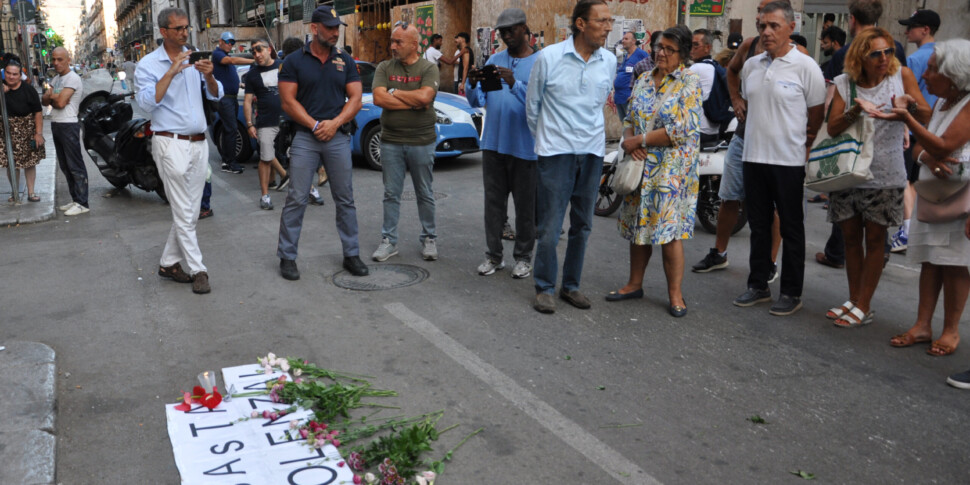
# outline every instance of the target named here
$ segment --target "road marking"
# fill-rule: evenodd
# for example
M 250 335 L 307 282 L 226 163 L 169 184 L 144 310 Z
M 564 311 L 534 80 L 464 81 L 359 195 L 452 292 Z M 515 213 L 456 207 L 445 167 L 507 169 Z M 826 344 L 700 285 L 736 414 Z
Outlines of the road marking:
M 584 430 L 577 424 L 524 388 L 509 377 L 446 334 L 429 321 L 414 313 L 403 304 L 397 302 L 383 305 L 390 313 L 492 388 L 571 447 L 594 463 L 619 482 L 626 484 L 660 485 L 660 482 L 615 450 Z

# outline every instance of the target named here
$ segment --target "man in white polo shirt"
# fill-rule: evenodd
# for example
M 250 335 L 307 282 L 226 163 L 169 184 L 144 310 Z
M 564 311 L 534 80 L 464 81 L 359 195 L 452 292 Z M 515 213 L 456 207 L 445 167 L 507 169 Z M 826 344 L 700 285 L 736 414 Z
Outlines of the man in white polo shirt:
M 783 243 L 780 296 L 770 309 L 772 315 L 790 315 L 800 309 L 804 274 L 805 240 L 803 202 L 804 165 L 811 145 L 824 118 L 825 82 L 821 70 L 811 57 L 801 54 L 788 39 L 795 27 L 793 10 L 788 2 L 772 2 L 763 7 L 760 23 L 762 29 L 761 40 L 766 52 L 748 59 L 741 71 L 742 94 L 747 103 L 747 132 L 743 157 L 744 163 L 743 178 L 751 233 L 750 244 L 748 290 L 734 301 L 735 305 L 745 307 L 772 300 L 768 280 L 772 268 L 771 251 L 771 227 L 774 209 L 778 212 Z

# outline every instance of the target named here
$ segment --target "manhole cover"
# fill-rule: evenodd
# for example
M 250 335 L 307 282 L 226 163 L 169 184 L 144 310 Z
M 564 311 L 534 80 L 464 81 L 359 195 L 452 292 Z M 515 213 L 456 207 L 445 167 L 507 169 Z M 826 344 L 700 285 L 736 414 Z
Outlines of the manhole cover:
M 369 265 L 370 275 L 362 277 L 354 276 L 345 270 L 333 275 L 333 282 L 336 286 L 347 289 L 361 291 L 370 291 L 385 290 L 410 286 L 424 281 L 429 275 L 429 271 L 416 266 L 401 264 L 376 264 Z
M 401 200 L 410 201 L 416 201 L 416 195 L 414 191 L 403 191 L 402 193 Z M 448 195 L 444 193 L 437 192 L 433 192 L 433 198 L 436 200 L 440 200 L 448 197 Z

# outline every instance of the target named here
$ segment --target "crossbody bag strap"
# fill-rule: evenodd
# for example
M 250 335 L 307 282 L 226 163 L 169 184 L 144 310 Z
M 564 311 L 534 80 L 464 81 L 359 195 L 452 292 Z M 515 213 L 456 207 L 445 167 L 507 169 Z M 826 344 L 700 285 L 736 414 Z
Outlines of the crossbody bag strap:
M 670 97 L 674 91 L 671 87 L 667 92 L 666 91 L 660 99 L 659 104 L 655 104 L 654 109 L 651 113 L 651 115 L 648 119 L 644 120 L 640 123 L 641 134 L 645 135 L 648 131 L 645 126 L 651 123 L 654 119 L 659 111 Z M 657 88 L 658 92 L 665 85 L 663 84 Z

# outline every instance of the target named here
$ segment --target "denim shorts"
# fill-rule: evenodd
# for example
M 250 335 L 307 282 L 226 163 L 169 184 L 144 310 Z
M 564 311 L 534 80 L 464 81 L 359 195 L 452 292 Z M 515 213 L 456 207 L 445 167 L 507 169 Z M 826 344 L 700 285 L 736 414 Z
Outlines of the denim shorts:
M 744 144 L 744 139 L 737 136 L 733 136 L 730 142 L 725 158 L 723 172 L 718 195 L 721 200 L 732 201 L 741 201 L 745 199 L 743 179 L 743 163 L 742 159 Z

